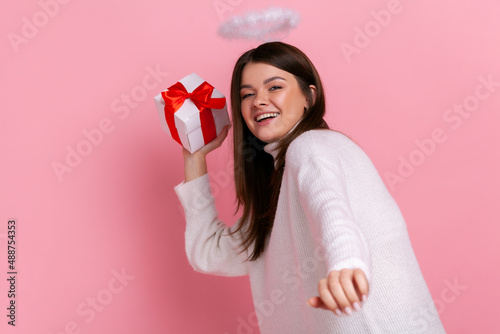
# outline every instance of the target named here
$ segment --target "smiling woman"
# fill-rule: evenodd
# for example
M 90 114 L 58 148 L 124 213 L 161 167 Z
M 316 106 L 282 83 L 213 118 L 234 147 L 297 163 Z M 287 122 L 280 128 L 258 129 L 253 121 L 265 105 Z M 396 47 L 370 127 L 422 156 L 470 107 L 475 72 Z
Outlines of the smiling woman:
M 249 275 L 260 333 L 313 333 L 317 334 L 338 333 L 445 333 L 413 251 L 403 218 L 397 204 L 389 193 L 369 157 L 348 136 L 330 129 L 323 118 L 325 111 L 324 92 L 319 75 L 311 61 L 298 48 L 278 42 L 264 44 L 243 54 L 235 64 L 231 86 L 231 99 L 233 127 L 235 188 L 239 207 L 243 207 L 243 213 L 237 223 L 230 227 L 219 220 L 207 173 L 206 154 L 220 146 L 228 133 L 228 127 L 216 139 L 195 153 L 184 150 L 185 180 L 175 188 L 186 214 L 186 252 L 193 269 L 204 273 L 225 276 Z
M 293 75 L 276 67 L 263 63 L 251 63 L 244 67 L 242 75 L 242 83 L 240 92 L 241 100 L 241 113 L 249 129 L 253 135 L 262 141 L 268 143 L 274 142 L 284 137 L 298 122 L 302 117 L 310 102 L 302 92 L 297 81 Z M 316 86 L 310 85 L 311 95 L 314 98 Z M 266 78 L 262 82 L 260 78 Z

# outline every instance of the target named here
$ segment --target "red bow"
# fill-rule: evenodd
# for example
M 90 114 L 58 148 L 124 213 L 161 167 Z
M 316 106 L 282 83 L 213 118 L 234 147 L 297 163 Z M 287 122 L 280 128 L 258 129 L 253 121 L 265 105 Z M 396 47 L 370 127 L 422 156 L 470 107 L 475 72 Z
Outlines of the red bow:
M 205 81 L 191 93 L 188 93 L 185 87 L 179 82 L 168 88 L 168 90 L 161 93 L 161 94 L 165 102 L 164 112 L 165 110 L 165 118 L 171 133 L 173 139 L 182 145 L 175 125 L 174 114 L 183 104 L 185 100 L 189 98 L 196 106 L 200 111 L 200 118 L 202 131 L 205 145 L 217 137 L 215 123 L 213 118 L 212 109 L 222 109 L 225 105 L 225 98 L 211 98 L 214 87 Z

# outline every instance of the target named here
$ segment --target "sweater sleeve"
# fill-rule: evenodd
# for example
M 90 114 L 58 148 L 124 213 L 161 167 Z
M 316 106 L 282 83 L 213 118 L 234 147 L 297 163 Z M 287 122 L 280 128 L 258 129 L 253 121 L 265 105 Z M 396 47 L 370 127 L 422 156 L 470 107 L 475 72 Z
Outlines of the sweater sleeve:
M 339 152 L 324 141 L 319 141 L 305 133 L 291 144 L 287 153 L 286 164 L 296 180 L 299 192 L 299 200 L 314 231 L 322 242 L 325 249 L 325 255 L 328 266 L 328 272 L 335 270 L 359 268 L 363 270 L 367 278 L 371 283 L 371 258 L 368 243 L 353 215 L 351 208 L 347 191 L 343 164 Z
M 242 276 L 248 274 L 248 262 L 244 262 L 248 256 L 248 250 L 243 252 L 239 248 L 241 241 L 241 230 L 231 235 L 227 233 L 235 230 L 239 222 L 229 227 L 219 219 L 215 204 L 215 200 L 211 191 L 208 173 L 187 183 L 183 182 L 177 185 L 174 189 L 184 209 L 186 219 L 185 248 L 187 257 L 194 270 L 203 273 L 222 276 Z

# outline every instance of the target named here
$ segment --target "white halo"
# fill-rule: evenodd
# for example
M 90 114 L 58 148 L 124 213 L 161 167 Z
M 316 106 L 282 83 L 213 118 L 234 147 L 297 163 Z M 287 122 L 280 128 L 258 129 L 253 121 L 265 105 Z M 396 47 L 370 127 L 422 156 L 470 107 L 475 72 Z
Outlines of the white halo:
M 236 16 L 229 19 L 221 24 L 218 29 L 218 34 L 223 37 L 229 39 L 239 38 L 250 39 L 258 39 L 266 41 L 277 40 L 281 40 L 286 37 L 291 29 L 297 26 L 300 19 L 299 14 L 289 9 L 271 7 L 260 12 L 249 12 L 242 16 Z

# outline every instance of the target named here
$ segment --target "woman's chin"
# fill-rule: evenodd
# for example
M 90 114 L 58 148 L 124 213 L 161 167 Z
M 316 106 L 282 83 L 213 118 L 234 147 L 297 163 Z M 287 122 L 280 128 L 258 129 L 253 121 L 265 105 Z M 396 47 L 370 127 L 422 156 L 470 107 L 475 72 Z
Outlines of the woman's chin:
M 270 143 L 275 142 L 279 140 L 284 136 L 282 134 L 281 136 L 281 131 L 277 131 L 277 130 L 270 127 L 266 129 L 254 129 L 257 130 L 253 133 L 255 137 L 256 137 L 260 140 L 266 143 Z
M 279 140 L 280 138 L 274 135 L 270 135 L 260 134 L 255 136 L 263 142 L 267 143 L 267 144 L 275 142 Z

